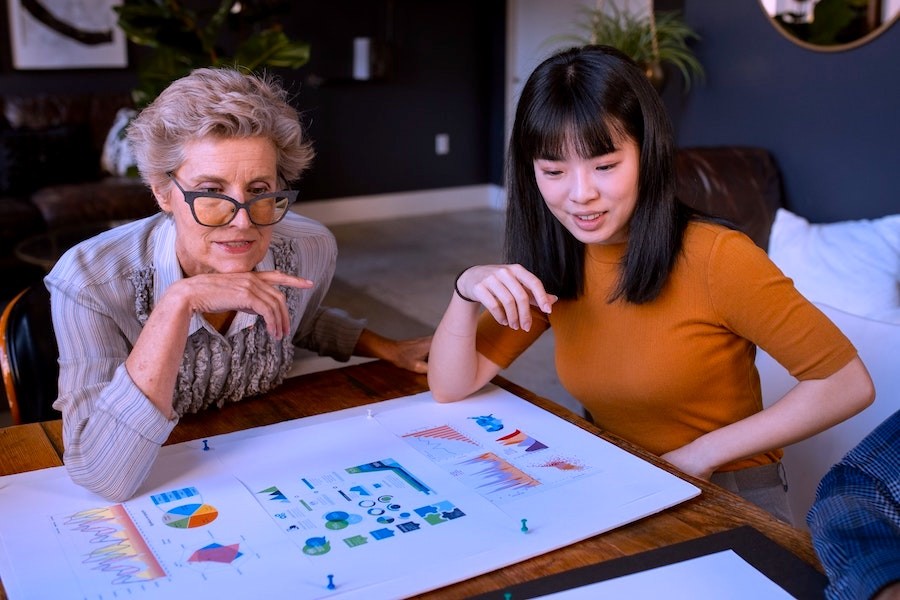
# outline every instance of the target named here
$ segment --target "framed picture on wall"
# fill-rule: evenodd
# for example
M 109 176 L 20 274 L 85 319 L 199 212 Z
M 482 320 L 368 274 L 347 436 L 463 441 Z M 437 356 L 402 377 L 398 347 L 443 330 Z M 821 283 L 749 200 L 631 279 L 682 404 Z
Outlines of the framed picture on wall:
M 112 8 L 119 0 L 7 0 L 13 67 L 17 69 L 70 69 L 93 68 L 122 68 L 127 66 L 127 47 L 124 33 L 116 24 L 117 16 Z

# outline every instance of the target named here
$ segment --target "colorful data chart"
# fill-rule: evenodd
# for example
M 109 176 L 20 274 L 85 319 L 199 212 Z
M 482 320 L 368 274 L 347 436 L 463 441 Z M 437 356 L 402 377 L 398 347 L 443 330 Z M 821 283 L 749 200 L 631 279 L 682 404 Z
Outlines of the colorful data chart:
M 489 499 L 493 500 L 492 496 L 510 492 L 517 492 L 542 485 L 540 481 L 493 453 L 488 452 L 457 463 L 450 473 Z
M 410 445 L 430 459 L 436 462 L 440 462 L 462 456 L 481 450 L 480 444 L 451 426 L 443 425 L 406 434 L 402 436 Z
M 162 519 L 165 524 L 174 528 L 192 528 L 207 525 L 213 521 L 218 517 L 218 510 L 213 506 L 206 504 L 188 504 L 176 507 L 168 511 L 163 515 Z
M 212 543 L 199 549 L 192 553 L 188 560 L 189 563 L 217 563 L 230 564 L 244 555 L 239 548 L 239 544 L 234 544 L 224 545 L 216 543 Z
M 80 511 L 59 519 L 60 531 L 66 531 L 80 563 L 112 585 L 144 583 L 167 575 L 125 509 L 121 504 L 103 508 Z
M 585 470 L 585 467 L 583 463 L 577 459 L 572 457 L 563 457 L 556 456 L 534 464 L 534 467 L 538 467 L 568 472 L 580 472 Z
M 502 420 L 493 416 L 493 413 L 488 415 L 484 415 L 468 418 L 475 420 L 475 422 L 487 432 L 494 432 L 502 430 L 504 427 Z
M 512 433 L 498 438 L 497 442 L 507 446 L 516 446 L 522 449 L 526 452 L 532 452 L 549 448 L 548 446 L 536 440 L 530 436 L 517 429 Z
M 405 482 L 415 490 L 427 494 L 434 494 L 433 490 L 416 478 L 397 462 L 389 458 L 345 469 L 348 474 L 369 473 L 384 471 L 391 472 Z

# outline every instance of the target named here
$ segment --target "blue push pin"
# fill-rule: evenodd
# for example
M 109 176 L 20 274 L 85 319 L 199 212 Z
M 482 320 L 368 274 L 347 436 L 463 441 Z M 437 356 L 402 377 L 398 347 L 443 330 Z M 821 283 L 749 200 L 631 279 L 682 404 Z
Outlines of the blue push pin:
M 203 440 L 203 450 L 206 451 L 210 450 L 210 448 L 208 445 L 208 444 L 207 440 Z
M 524 533 L 528 532 L 528 528 L 526 524 L 527 520 L 528 519 L 521 519 L 521 531 Z
M 510 592 L 505 592 L 504 595 L 504 600 L 512 600 L 512 593 Z
M 335 583 L 334 585 L 333 578 L 334 577 L 331 573 L 327 575 L 328 580 L 327 589 L 328 589 L 332 590 L 336 588 Z

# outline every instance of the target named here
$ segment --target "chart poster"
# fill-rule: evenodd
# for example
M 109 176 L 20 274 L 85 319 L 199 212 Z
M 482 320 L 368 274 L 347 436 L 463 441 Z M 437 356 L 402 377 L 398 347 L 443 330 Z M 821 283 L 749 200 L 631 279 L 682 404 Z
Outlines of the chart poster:
M 490 387 L 474 398 L 453 404 L 437 404 L 428 393 L 271 426 L 164 447 L 147 483 L 135 499 L 111 504 L 73 484 L 62 467 L 0 478 L 0 577 L 11 600 L 46 598 L 82 600 L 147 599 L 197 596 L 224 597 L 262 597 L 289 589 L 296 598 L 398 598 L 425 592 L 559 548 L 673 506 L 699 493 L 696 487 L 501 389 Z

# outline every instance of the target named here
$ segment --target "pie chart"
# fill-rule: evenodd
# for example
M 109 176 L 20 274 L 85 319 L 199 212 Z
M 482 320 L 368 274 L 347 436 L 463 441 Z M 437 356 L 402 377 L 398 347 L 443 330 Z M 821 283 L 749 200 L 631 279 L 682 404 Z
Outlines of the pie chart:
M 171 527 L 178 528 L 191 528 L 206 525 L 210 523 L 217 518 L 218 512 L 216 508 L 207 504 L 195 504 L 183 505 L 172 509 L 168 511 L 163 515 L 162 519 L 165 524 Z

